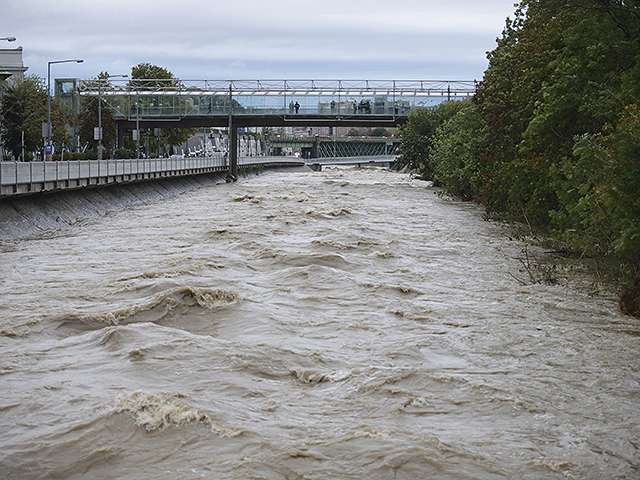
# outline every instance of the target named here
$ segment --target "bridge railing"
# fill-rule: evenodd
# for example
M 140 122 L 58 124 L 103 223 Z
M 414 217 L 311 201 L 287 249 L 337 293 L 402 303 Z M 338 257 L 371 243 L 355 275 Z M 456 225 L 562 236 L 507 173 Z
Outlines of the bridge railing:
M 182 176 L 228 170 L 228 159 L 224 157 L 196 157 L 194 158 L 161 158 L 139 159 L 97 160 L 80 160 L 49 162 L 0 162 L 0 197 L 11 195 L 35 193 L 39 192 L 145 180 L 173 176 Z M 257 156 L 253 157 L 238 157 L 239 167 L 255 165 L 304 165 L 304 161 L 293 157 L 276 157 Z
M 99 94 L 108 102 L 116 116 L 132 117 L 178 117 L 234 114 L 239 115 L 297 115 L 405 115 L 418 108 L 433 106 L 443 101 L 470 98 L 475 92 L 475 82 L 463 81 L 385 80 L 239 80 L 226 81 L 206 80 L 123 80 L 111 79 L 102 83 L 99 90 L 95 80 L 80 81 L 80 94 L 95 96 Z

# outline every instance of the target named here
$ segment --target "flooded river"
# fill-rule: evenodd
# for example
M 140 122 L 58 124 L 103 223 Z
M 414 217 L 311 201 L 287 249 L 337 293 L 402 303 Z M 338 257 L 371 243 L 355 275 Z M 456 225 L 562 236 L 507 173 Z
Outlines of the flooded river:
M 0 243 L 0 478 L 7 479 L 345 479 L 640 479 L 640 328 L 637 320 L 619 315 L 614 297 L 591 294 L 587 280 L 529 285 L 522 261 L 524 244 L 509 238 L 505 227 L 483 220 L 480 208 L 442 198 L 424 182 L 380 169 L 339 168 L 316 172 L 276 172 L 188 192 L 156 203 L 141 205 L 21 240 Z M 544 253 L 529 246 L 530 256 Z

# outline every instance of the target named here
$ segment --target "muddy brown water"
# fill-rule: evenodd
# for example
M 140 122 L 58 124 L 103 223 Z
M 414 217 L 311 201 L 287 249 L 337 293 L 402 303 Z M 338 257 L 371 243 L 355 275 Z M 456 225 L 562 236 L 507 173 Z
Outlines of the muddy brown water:
M 640 331 L 637 320 L 620 315 L 613 296 L 593 295 L 573 282 L 521 285 L 523 244 L 509 238 L 503 225 L 484 221 L 478 207 L 441 198 L 429 185 L 403 174 L 377 169 L 337 168 L 316 172 L 278 172 L 197 190 L 0 245 L 0 478 L 13 479 L 330 479 L 639 479 Z

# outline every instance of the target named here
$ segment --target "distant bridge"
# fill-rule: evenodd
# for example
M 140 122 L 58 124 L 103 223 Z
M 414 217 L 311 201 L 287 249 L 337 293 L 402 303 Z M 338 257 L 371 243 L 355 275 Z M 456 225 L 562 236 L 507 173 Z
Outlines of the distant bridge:
M 275 155 L 279 155 L 284 148 L 293 148 L 300 149 L 304 158 L 354 157 L 363 156 L 369 156 L 390 155 L 396 152 L 401 142 L 400 138 L 374 137 L 320 137 L 276 135 L 268 138 L 268 143 Z
M 370 156 L 335 157 L 308 159 L 305 164 L 316 171 L 322 171 L 323 166 L 344 166 L 373 167 L 394 168 L 396 159 L 396 155 L 378 155 Z

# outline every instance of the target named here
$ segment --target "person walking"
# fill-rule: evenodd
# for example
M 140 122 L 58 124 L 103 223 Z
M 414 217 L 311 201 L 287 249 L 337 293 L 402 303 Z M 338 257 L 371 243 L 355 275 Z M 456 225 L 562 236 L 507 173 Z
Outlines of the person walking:
M 298 114 L 300 106 L 300 104 L 296 101 L 294 106 L 295 108 L 295 113 Z

